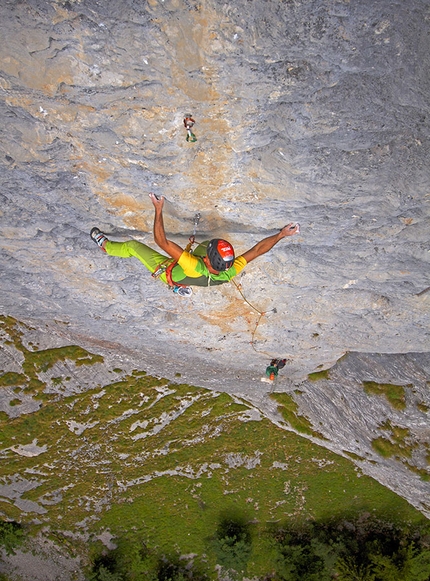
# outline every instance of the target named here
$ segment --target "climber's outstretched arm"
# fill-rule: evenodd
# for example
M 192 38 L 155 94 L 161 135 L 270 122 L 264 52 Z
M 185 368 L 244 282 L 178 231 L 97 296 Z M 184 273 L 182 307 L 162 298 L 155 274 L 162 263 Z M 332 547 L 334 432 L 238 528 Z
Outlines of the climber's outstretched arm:
M 155 209 L 153 233 L 154 233 L 154 239 L 157 245 L 170 256 L 177 261 L 183 252 L 183 249 L 177 244 L 167 239 L 165 232 L 162 212 L 164 203 L 164 198 L 162 195 L 159 199 L 152 193 L 149 194 Z
M 259 242 L 253 247 L 242 255 L 248 263 L 258 257 L 266 253 L 270 250 L 282 239 L 288 236 L 291 236 L 298 232 L 299 232 L 299 226 L 291 223 L 282 228 L 279 233 L 268 237 L 264 239 Z

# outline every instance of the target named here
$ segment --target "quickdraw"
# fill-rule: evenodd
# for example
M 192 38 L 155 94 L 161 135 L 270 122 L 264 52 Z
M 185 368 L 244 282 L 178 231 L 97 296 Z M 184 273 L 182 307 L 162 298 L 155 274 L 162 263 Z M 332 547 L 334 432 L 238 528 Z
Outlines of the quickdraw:
M 167 263 L 168 259 L 167 258 L 164 262 L 158 265 L 154 272 L 152 272 L 151 276 L 154 278 L 159 278 L 159 276 L 165 272 L 167 267 Z
M 191 117 L 191 113 L 184 118 L 184 125 L 187 131 L 187 135 L 186 140 L 188 142 L 193 142 L 197 141 L 197 137 L 195 135 L 191 130 L 195 123 L 195 120 Z

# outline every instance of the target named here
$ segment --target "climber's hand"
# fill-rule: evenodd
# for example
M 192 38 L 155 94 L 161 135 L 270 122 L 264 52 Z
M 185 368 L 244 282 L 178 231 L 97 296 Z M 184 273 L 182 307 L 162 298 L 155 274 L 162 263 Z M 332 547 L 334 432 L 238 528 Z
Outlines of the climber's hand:
M 297 223 L 290 223 L 282 228 L 280 232 L 281 237 L 285 237 L 294 235 L 295 234 L 300 232 L 300 225 Z
M 160 210 L 163 208 L 164 202 L 164 196 L 159 196 L 151 192 L 150 194 L 149 192 L 149 197 L 150 197 L 153 204 L 155 208 Z

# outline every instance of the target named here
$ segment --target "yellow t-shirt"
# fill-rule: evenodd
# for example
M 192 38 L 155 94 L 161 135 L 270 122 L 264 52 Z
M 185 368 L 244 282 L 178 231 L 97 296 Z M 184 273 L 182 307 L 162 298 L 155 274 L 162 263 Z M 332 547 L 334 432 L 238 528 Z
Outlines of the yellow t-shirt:
M 241 272 L 248 262 L 241 256 L 237 257 L 231 267 L 227 271 L 222 271 L 218 274 L 214 274 L 210 273 L 203 261 L 203 259 L 188 252 L 184 251 L 180 257 L 177 265 L 173 268 L 172 275 L 173 281 L 183 284 L 187 284 L 201 286 L 209 286 L 221 284 L 228 282 L 232 278 Z

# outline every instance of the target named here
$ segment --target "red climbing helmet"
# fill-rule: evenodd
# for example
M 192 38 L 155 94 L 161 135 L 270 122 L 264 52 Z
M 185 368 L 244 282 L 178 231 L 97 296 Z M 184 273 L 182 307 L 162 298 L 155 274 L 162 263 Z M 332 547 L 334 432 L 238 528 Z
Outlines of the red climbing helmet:
M 229 269 L 233 265 L 235 258 L 233 246 L 228 241 L 221 239 L 213 239 L 208 243 L 207 250 L 207 254 L 212 268 L 218 271 L 224 271 Z

